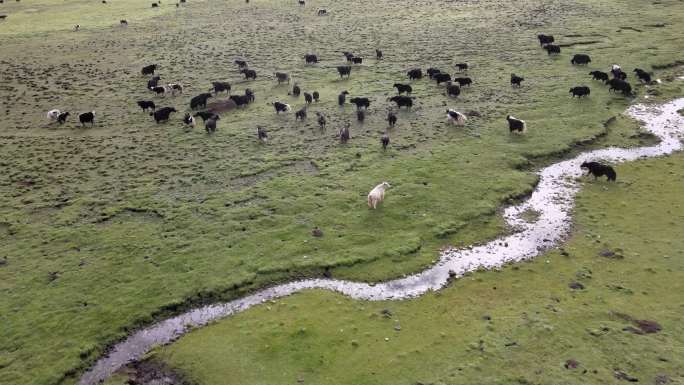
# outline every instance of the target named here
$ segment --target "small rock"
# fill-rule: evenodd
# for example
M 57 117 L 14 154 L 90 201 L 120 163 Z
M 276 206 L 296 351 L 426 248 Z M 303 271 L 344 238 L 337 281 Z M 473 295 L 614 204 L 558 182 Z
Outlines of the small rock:
M 322 230 L 317 227 L 315 227 L 312 231 L 312 236 L 317 237 L 322 237 L 324 235 Z
M 629 375 L 624 372 L 620 371 L 619 369 L 615 369 L 614 372 L 614 376 L 616 379 L 623 380 L 630 382 L 637 382 L 640 381 L 636 378 Z
M 656 385 L 664 385 L 670 382 L 671 380 L 669 377 L 669 376 L 662 374 L 655 376 L 654 383 Z
M 564 365 L 564 367 L 567 369 L 574 369 L 578 367 L 579 366 L 579 362 L 573 359 L 568 359 Z
M 491 320 L 491 316 L 489 315 L 485 315 L 481 318 L 484 320 L 489 321 Z
M 581 290 L 585 289 L 585 286 L 582 284 L 578 282 L 573 282 L 568 285 L 569 287 L 570 288 L 574 290 Z

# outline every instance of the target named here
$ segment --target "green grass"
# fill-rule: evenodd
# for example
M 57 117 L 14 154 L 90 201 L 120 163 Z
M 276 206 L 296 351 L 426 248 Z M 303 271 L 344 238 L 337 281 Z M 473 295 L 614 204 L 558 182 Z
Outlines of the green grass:
M 27 0 L 0 5 L 11 16 L 1 24 L 3 81 L 0 87 L 0 167 L 0 257 L 8 261 L 0 269 L 0 384 L 73 384 L 76 374 L 132 329 L 191 305 L 227 299 L 276 281 L 321 274 L 328 267 L 333 277 L 361 280 L 389 279 L 427 266 L 443 246 L 482 242 L 506 231 L 496 213 L 501 205 L 530 191 L 536 180 L 532 170 L 578 149 L 577 143 L 640 145 L 637 124 L 621 116 L 606 129 L 602 123 L 622 112 L 632 102 L 589 80 L 588 72 L 618 62 L 628 70 L 681 61 L 681 1 L 664 1 L 655 5 L 629 0 L 608 4 L 591 1 L 528 1 L 505 4 L 495 1 L 399 5 L 385 0 L 369 8 L 361 1 L 327 4 L 310 3 L 304 8 L 276 1 L 190 3 L 178 10 L 165 0 L 159 17 L 142 3 L 123 0 L 109 4 Z M 159 62 L 164 81 L 185 83 L 185 96 L 153 100 L 185 111 L 190 97 L 207 90 L 212 80 L 231 80 L 237 93 L 248 87 L 255 89 L 258 102 L 244 110 L 223 114 L 218 133 L 209 138 L 199 129 L 183 131 L 179 112 L 169 124 L 157 126 L 138 110 L 134 101 L 151 98 L 139 68 Z M 392 83 L 405 80 L 405 71 L 412 66 L 449 68 L 458 61 L 469 61 L 474 84 L 456 100 L 447 100 L 441 90 L 427 80 L 414 83 L 417 106 L 410 112 L 401 111 L 389 151 L 382 152 L 379 144 Z M 323 111 L 331 122 L 326 132 L 319 131 L 313 118 L 296 124 L 291 116 L 276 116 L 268 102 L 281 98 L 299 108 L 303 102 L 287 96 L 287 86 L 276 86 L 269 75 L 277 70 L 289 71 L 305 91 L 318 90 L 323 99 L 308 112 Z M 364 126 L 351 122 L 352 139 L 346 147 L 338 144 L 334 131 L 356 116 L 351 108 L 338 109 L 335 96 L 343 89 L 374 99 Z M 658 91 L 649 100 L 664 100 L 682 94 L 681 65 L 655 71 L 663 85 L 635 87 L 641 96 Z M 81 129 L 73 119 L 62 128 L 45 122 L 45 111 L 54 108 L 68 109 L 73 113 L 98 110 L 95 128 Z M 549 58 L 535 43 L 538 32 L 554 33 L 561 43 L 595 40 L 600 43 L 565 48 L 560 58 Z M 364 66 L 354 69 L 350 80 L 339 81 L 333 67 L 341 63 L 341 50 L 351 50 L 366 57 Z M 444 101 L 450 107 L 481 112 L 463 129 L 445 125 Z M 383 179 L 393 184 L 380 210 L 367 211 L 364 195 Z M 243 83 L 231 61 L 243 55 L 260 74 L 256 82 Z M 530 129 L 525 136 L 509 136 L 504 117 L 508 112 L 527 121 Z M 566 90 L 581 83 L 593 87 L 590 99 L 572 100 Z M 570 67 L 571 53 L 588 52 L 594 62 L 587 68 Z M 324 61 L 318 66 L 305 68 L 301 55 L 314 50 Z M 264 147 L 255 141 L 256 124 L 267 128 L 272 140 Z M 522 89 L 511 89 L 507 81 L 512 71 L 527 78 Z M 27 24 L 32 8 L 53 16 Z M 387 58 L 380 63 L 371 58 L 376 46 L 383 49 Z M 329 8 L 330 17 L 314 17 L 317 7 Z M 326 234 L 320 239 L 309 236 L 315 225 Z M 130 20 L 127 29 L 116 25 L 121 17 Z M 616 29 L 629 24 L 645 32 Z M 77 34 L 68 30 L 77 23 L 84 27 Z M 665 28 L 647 26 L 665 22 Z
M 321 384 L 529 384 L 621 384 L 613 375 L 616 368 L 650 385 L 658 375 L 667 375 L 675 385 L 684 383 L 684 327 L 681 322 L 684 273 L 684 242 L 681 238 L 684 200 L 679 187 L 684 179 L 684 154 L 668 158 L 620 165 L 618 183 L 586 182 L 577 200 L 575 232 L 565 246 L 529 262 L 506 267 L 499 271 L 478 272 L 456 281 L 442 291 L 409 301 L 379 302 L 356 301 L 330 292 L 309 291 L 259 306 L 188 335 L 152 356 L 173 366 L 193 383 L 204 385 L 252 384 L 256 385 L 308 383 Z M 633 325 L 618 313 L 657 322 L 663 327 L 660 333 L 639 335 L 622 330 Z M 574 358 L 581 365 L 572 371 L 563 367 L 566 361 Z M 585 290 L 571 290 L 568 285 L 573 282 L 584 284 Z M 611 258 L 599 255 L 606 250 L 616 253 Z M 671 183 L 663 183 L 664 175 Z

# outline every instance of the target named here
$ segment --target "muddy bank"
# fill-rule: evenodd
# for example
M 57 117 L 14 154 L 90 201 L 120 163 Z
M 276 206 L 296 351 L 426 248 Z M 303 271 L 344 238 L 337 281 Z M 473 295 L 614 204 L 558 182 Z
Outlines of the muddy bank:
M 482 245 L 444 251 L 436 264 L 423 272 L 400 279 L 374 284 L 370 284 L 329 279 L 315 279 L 292 282 L 263 290 L 249 296 L 226 303 L 202 307 L 160 322 L 137 332 L 115 346 L 108 356 L 101 358 L 79 381 L 80 385 L 97 384 L 129 362 L 137 360 L 155 346 L 171 342 L 193 328 L 205 325 L 211 321 L 235 314 L 268 300 L 285 296 L 306 289 L 325 289 L 341 293 L 356 299 L 367 300 L 397 300 L 414 297 L 444 287 L 450 280 L 476 270 L 498 268 L 505 264 L 530 259 L 561 243 L 571 230 L 571 216 L 575 195 L 580 187 L 577 179 L 582 173 L 579 166 L 583 161 L 596 160 L 617 163 L 652 157 L 663 156 L 682 149 L 681 137 L 684 132 L 684 118 L 676 112 L 684 107 L 684 97 L 660 106 L 637 105 L 628 109 L 627 113 L 634 118 L 644 122 L 644 128 L 661 140 L 657 145 L 629 149 L 609 148 L 583 153 L 574 158 L 553 164 L 539 171 L 539 183 L 529 199 L 519 204 L 505 208 L 503 215 L 508 224 L 518 230 L 513 234 Z M 527 214 L 531 210 L 539 214 L 531 221 Z

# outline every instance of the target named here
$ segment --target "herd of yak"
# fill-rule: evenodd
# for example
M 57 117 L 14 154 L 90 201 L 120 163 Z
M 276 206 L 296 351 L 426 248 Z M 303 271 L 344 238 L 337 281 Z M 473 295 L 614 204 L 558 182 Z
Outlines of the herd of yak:
M 195 117 L 200 117 L 203 121 L 207 133 L 215 132 L 220 117 L 219 113 L 246 106 L 255 101 L 255 94 L 250 88 L 246 88 L 243 94 L 231 94 L 228 99 L 208 104 L 208 100 L 217 96 L 223 92 L 230 94 L 232 86 L 229 82 L 216 81 L 212 83 L 211 91 L 194 96 L 190 101 L 190 110 L 202 110 L 192 114 L 187 112 L 181 121 L 188 127 L 195 127 Z M 609 86 L 609 91 L 621 92 L 624 96 L 633 96 L 632 86 L 627 80 L 627 74 L 615 63 L 608 72 L 593 71 L 588 74 L 595 80 L 601 81 Z M 445 92 L 447 97 L 459 97 L 462 87 L 470 87 L 473 81 L 469 76 L 452 76 L 448 73 L 436 68 L 427 68 L 425 75 L 438 84 L 446 84 Z M 183 85 L 175 83 L 162 85 L 160 76 L 155 74 L 159 65 L 153 64 L 142 68 L 142 75 L 152 76 L 147 83 L 147 90 L 159 95 L 183 93 Z M 141 100 L 136 103 L 144 111 L 148 111 L 157 123 L 166 122 L 177 110 L 173 107 L 158 108 L 153 100 Z M 411 84 L 397 83 L 393 85 L 399 95 L 391 96 L 388 101 L 395 103 L 397 108 L 411 108 L 414 103 Z M 349 52 L 342 52 L 349 64 L 335 67 L 340 77 L 350 77 L 354 65 L 361 64 L 364 59 Z M 562 48 L 554 43 L 554 36 L 541 34 L 537 36 L 541 46 L 550 55 L 559 55 Z M 305 104 L 303 108 L 295 112 L 295 120 L 302 120 L 307 118 L 307 108 L 311 103 L 319 101 L 320 96 L 317 91 L 303 93 Z M 372 104 L 368 97 L 355 97 L 348 100 L 357 107 L 357 119 L 362 123 L 365 118 L 365 110 Z M 246 60 L 234 60 L 240 73 L 244 75 L 246 80 L 257 80 L 257 71 L 249 68 Z M 527 129 L 524 121 L 509 115 L 506 118 L 511 133 L 522 133 Z M 453 109 L 448 109 L 446 113 L 448 121 L 457 125 L 464 125 L 467 119 L 466 115 Z M 61 124 L 65 123 L 70 113 L 54 109 L 48 112 L 48 118 Z M 588 65 L 592 59 L 586 54 L 575 54 L 571 60 L 571 65 Z M 411 82 L 424 78 L 424 73 L 419 67 L 408 70 L 406 75 Z M 590 95 L 590 88 L 586 86 L 577 86 L 570 89 L 572 96 L 582 97 Z M 95 111 L 79 114 L 79 121 L 83 126 L 87 123 L 94 124 Z M 639 68 L 633 70 L 640 82 L 651 83 L 651 74 Z M 280 101 L 270 103 L 278 114 L 291 111 L 290 105 Z M 345 143 L 350 139 L 349 122 L 337 132 L 341 142 Z M 278 84 L 291 81 L 288 73 L 277 72 L 273 75 Z M 520 87 L 525 78 L 511 73 L 510 81 L 511 87 Z M 307 66 L 320 62 L 316 54 L 306 54 L 303 58 Z M 265 143 L 268 136 L 264 127 L 257 127 L 257 138 Z M 303 91 L 295 82 L 288 95 L 298 98 Z M 341 107 L 347 102 L 348 91 L 344 90 L 338 96 L 338 103 Z M 454 69 L 459 73 L 468 72 L 468 63 L 457 63 Z M 392 128 L 397 122 L 397 115 L 390 111 L 386 119 Z M 319 126 L 324 129 L 327 122 L 323 113 L 317 112 Z M 382 145 L 385 149 L 390 142 L 387 129 L 381 139 Z M 382 51 L 376 49 L 376 60 L 382 60 L 384 56 Z

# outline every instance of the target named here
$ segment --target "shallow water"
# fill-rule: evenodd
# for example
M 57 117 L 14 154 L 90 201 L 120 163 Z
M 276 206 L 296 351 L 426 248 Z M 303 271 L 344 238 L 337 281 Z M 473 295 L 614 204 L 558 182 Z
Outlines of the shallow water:
M 356 299 L 367 300 L 397 300 L 419 296 L 431 290 L 437 290 L 445 286 L 451 278 L 456 278 L 474 270 L 497 268 L 505 264 L 532 258 L 551 248 L 559 246 L 571 230 L 571 216 L 575 194 L 580 189 L 576 178 L 582 175 L 579 165 L 584 161 L 601 160 L 611 163 L 616 163 L 666 155 L 682 149 L 682 137 L 684 133 L 684 118 L 676 112 L 684 107 L 684 97 L 662 105 L 638 105 L 630 107 L 626 113 L 636 119 L 643 121 L 645 129 L 661 139 L 658 145 L 628 149 L 609 148 L 586 152 L 574 158 L 553 164 L 539 171 L 540 181 L 533 193 L 526 201 L 506 208 L 503 215 L 507 223 L 519 231 L 513 234 L 478 246 L 443 251 L 435 265 L 419 273 L 403 278 L 375 284 L 362 283 L 329 279 L 314 279 L 292 282 L 265 289 L 251 295 L 225 303 L 201 307 L 152 325 L 135 333 L 113 347 L 109 354 L 99 360 L 79 381 L 79 385 L 98 384 L 126 364 L 139 359 L 154 347 L 172 342 L 192 328 L 205 325 L 209 322 L 238 313 L 265 301 L 286 296 L 305 289 L 325 289 L 341 293 Z M 540 214 L 535 222 L 529 223 L 522 218 L 522 213 L 531 209 Z

